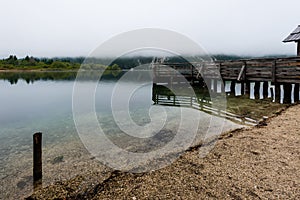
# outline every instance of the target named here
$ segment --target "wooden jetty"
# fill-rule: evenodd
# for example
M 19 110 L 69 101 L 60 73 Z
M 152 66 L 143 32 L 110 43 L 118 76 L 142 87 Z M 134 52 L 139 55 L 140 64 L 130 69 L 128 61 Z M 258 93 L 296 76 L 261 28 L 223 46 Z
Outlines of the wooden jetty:
M 230 95 L 236 95 L 236 85 L 240 84 L 240 95 L 250 95 L 251 91 L 255 99 L 267 98 L 271 97 L 275 102 L 291 104 L 299 102 L 300 68 L 300 25 L 282 42 L 297 42 L 297 57 L 248 59 L 229 61 L 214 61 L 192 62 L 166 62 L 165 59 L 158 59 L 152 63 L 154 76 L 153 81 L 153 101 L 157 104 L 176 106 L 181 105 L 199 109 L 203 111 L 213 113 L 221 116 L 223 115 L 245 121 L 245 118 L 233 115 L 225 111 L 215 110 L 211 109 L 211 102 L 203 98 L 182 96 L 178 96 L 167 94 L 163 94 L 155 89 L 158 85 L 163 85 L 167 84 L 170 89 L 188 81 L 194 88 L 198 85 L 203 88 L 204 86 L 212 95 L 225 92 L 225 88 L 226 84 L 230 83 Z M 221 91 L 217 90 L 221 85 Z M 182 77 L 185 77 L 184 82 Z
M 170 84 L 172 85 L 180 83 L 179 73 L 185 77 L 192 85 L 206 85 L 210 90 L 211 88 L 216 92 L 217 82 L 221 80 L 222 82 L 231 81 L 231 93 L 235 94 L 235 87 L 237 83 L 241 83 L 241 94 L 250 94 L 250 85 L 252 82 L 255 84 L 254 89 L 255 96 L 259 98 L 260 89 L 263 88 L 264 96 L 268 96 L 269 83 L 275 87 L 274 97 L 276 94 L 276 101 L 280 101 L 281 93 L 281 87 L 283 87 L 284 93 L 284 103 L 292 103 L 292 95 L 294 98 L 294 102 L 299 102 L 300 68 L 300 57 L 290 57 L 288 58 L 274 58 L 254 59 L 230 61 L 221 61 L 197 63 L 170 63 L 166 62 L 160 63 L 154 63 L 154 84 Z

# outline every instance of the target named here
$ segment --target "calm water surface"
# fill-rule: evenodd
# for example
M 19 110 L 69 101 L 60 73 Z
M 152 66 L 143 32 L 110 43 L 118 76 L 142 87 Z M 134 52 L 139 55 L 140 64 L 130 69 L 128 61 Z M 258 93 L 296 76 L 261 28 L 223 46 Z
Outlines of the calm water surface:
M 72 92 L 74 83 L 75 73 L 6 73 L 0 74 L 0 128 L 0 175 L 1 185 L 7 185 L 1 188 L 1 194 L 6 194 L 8 189 L 17 187 L 18 192 L 24 188 L 24 182 L 12 181 L 12 179 L 18 179 L 19 174 L 26 170 L 31 173 L 32 167 L 31 153 L 32 151 L 32 134 L 39 131 L 43 133 L 43 148 L 46 149 L 51 147 L 56 144 L 68 142 L 78 138 L 72 114 Z M 110 97 L 118 76 L 110 74 L 101 83 L 95 94 L 96 104 L 96 111 L 100 113 L 98 117 L 103 120 L 103 123 L 112 121 L 112 116 L 110 112 Z M 139 111 L 136 115 L 132 117 L 145 122 L 149 121 L 149 116 L 145 113 L 152 105 L 151 95 L 152 85 L 146 85 L 135 92 L 130 103 L 131 108 Z M 107 130 L 118 131 L 114 123 L 106 123 Z M 87 81 L 83 80 L 84 84 L 94 84 Z M 128 86 L 136 83 L 127 82 Z M 27 177 L 27 182 L 32 180 Z M 13 189 L 8 192 L 15 192 Z M 17 184 L 10 186 L 7 184 Z M 9 178 L 11 183 L 7 182 Z
M 4 198 L 8 198 L 12 199 L 31 192 L 32 172 L 32 135 L 36 132 L 43 132 L 43 146 L 44 156 L 46 161 L 44 171 L 49 170 L 48 165 L 51 167 L 52 160 L 61 153 L 56 151 L 56 147 L 62 144 L 73 144 L 74 141 L 80 142 L 73 119 L 72 110 L 72 92 L 76 73 L 0 73 L 0 80 L 0 168 L 1 192 L 0 199 Z M 95 94 L 96 105 L 95 105 L 99 121 L 103 128 L 110 133 L 115 134 L 121 132 L 113 121 L 110 106 L 110 98 L 117 79 L 122 75 L 120 74 L 108 74 L 101 82 L 98 87 Z M 140 125 L 150 123 L 149 110 L 153 105 L 152 96 L 152 84 L 142 86 L 132 94 L 129 104 L 131 115 L 134 121 Z M 73 156 L 84 150 L 72 149 L 75 145 L 71 146 L 67 146 L 73 155 L 68 158 L 65 153 L 65 164 L 76 158 Z M 167 111 L 173 118 L 179 114 L 173 107 L 168 107 Z M 122 84 L 129 87 L 138 83 L 130 81 Z M 83 84 L 94 84 L 82 79 Z M 49 178 L 53 175 L 49 173 Z

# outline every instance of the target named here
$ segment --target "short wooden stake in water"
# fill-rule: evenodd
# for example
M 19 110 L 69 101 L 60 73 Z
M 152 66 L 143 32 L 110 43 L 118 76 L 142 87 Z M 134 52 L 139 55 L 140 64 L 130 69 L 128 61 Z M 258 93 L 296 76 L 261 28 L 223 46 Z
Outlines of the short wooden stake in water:
M 42 180 L 42 133 L 38 132 L 40 133 L 35 133 L 33 136 L 33 179 L 34 183 L 38 182 Z

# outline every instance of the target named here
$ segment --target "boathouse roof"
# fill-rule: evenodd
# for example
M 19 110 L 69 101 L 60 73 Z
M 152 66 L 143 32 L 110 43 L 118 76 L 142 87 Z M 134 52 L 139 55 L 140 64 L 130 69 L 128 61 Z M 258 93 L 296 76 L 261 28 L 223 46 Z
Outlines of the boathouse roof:
M 300 41 L 300 25 L 298 25 L 298 26 L 286 39 L 282 42 L 295 42 Z

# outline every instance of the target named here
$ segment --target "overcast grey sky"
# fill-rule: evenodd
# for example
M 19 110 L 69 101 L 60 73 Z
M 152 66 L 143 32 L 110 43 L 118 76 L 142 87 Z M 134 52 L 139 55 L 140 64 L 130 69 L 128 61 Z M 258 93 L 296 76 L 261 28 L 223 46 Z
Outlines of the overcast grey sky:
M 300 23 L 300 0 L 294 0 L 184 0 L 147 0 L 47 0 L 1 0 L 0 20 L 1 24 L 0 35 L 0 57 L 6 57 L 10 54 L 15 54 L 20 57 L 27 55 L 52 57 L 53 56 L 86 56 L 101 43 L 117 34 L 139 28 L 158 28 L 169 29 L 185 35 L 203 46 L 208 52 L 213 54 L 217 53 L 247 55 L 286 54 L 295 54 L 295 43 L 283 44 L 282 40 Z

